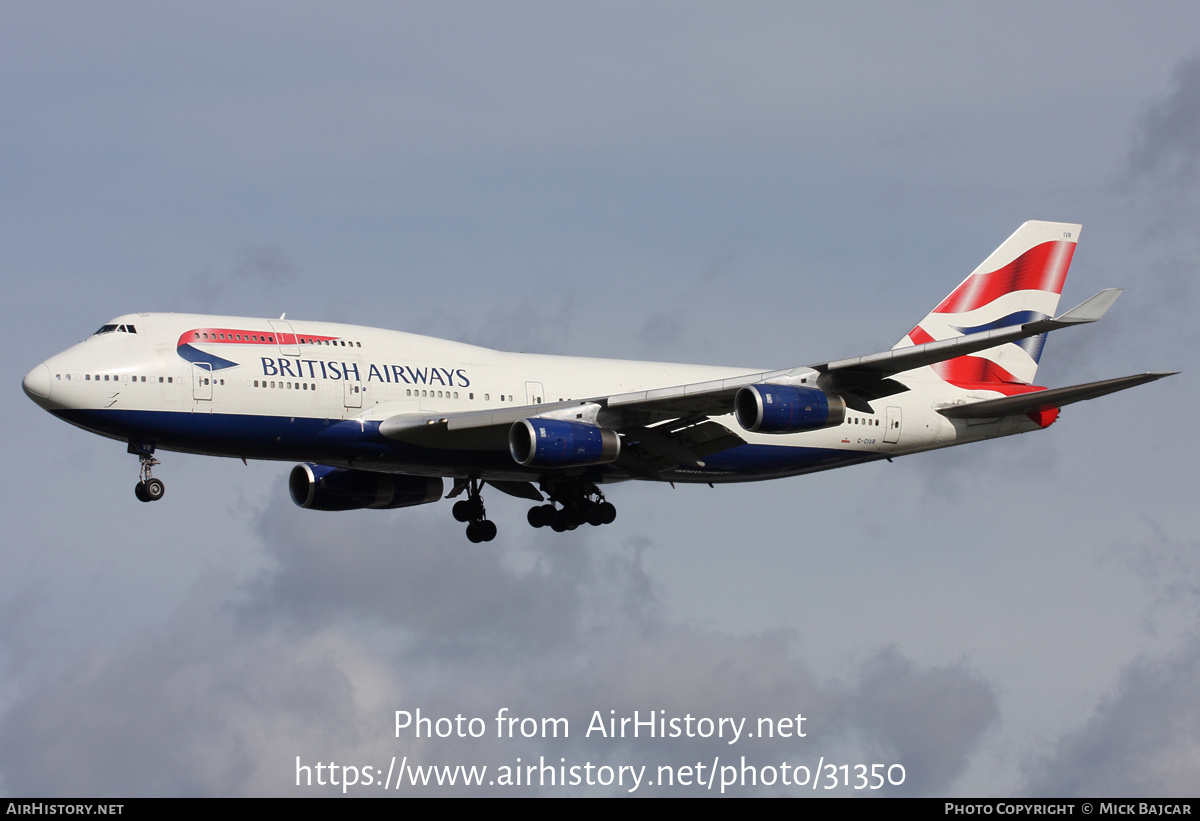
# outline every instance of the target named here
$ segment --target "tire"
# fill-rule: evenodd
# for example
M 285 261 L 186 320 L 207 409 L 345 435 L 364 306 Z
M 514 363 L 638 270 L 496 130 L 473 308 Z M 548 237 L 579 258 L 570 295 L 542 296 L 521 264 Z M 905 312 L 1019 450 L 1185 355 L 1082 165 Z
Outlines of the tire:
M 165 492 L 165 485 L 160 479 L 151 478 L 144 483 L 144 492 L 148 501 L 157 501 L 161 499 Z
M 138 500 L 142 502 L 150 502 L 151 500 L 146 494 L 144 483 L 139 481 L 135 486 L 135 495 Z
M 614 505 L 608 502 L 604 502 L 599 505 L 600 519 L 602 524 L 610 524 L 615 520 L 617 511 Z

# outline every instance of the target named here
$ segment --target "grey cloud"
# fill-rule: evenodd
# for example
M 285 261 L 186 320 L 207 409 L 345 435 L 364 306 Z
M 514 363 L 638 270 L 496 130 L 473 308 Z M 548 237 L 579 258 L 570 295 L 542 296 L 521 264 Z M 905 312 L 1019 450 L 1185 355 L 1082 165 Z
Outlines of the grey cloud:
M 240 259 L 235 270 L 235 279 L 256 281 L 271 290 L 280 289 L 292 283 L 297 278 L 297 270 L 286 250 L 274 245 L 246 247 L 239 253 Z
M 694 356 L 697 348 L 704 348 L 697 338 L 697 331 L 708 329 L 695 327 L 696 322 L 689 322 L 689 314 L 695 311 L 696 306 L 712 298 L 711 286 L 727 273 L 738 256 L 736 252 L 729 250 L 707 265 L 692 283 L 683 283 L 674 290 L 675 304 L 671 307 L 655 311 L 646 317 L 637 334 L 638 341 L 649 351 L 648 356 L 661 359 L 669 357 L 688 359 Z
M 508 548 L 443 542 L 433 532 L 432 519 L 336 515 L 316 516 L 286 508 L 278 497 L 261 515 L 260 533 L 275 567 L 256 582 L 230 591 L 213 578 L 197 587 L 169 624 L 127 640 L 113 651 L 82 657 L 54 681 L 22 695 L 0 724 L 0 764 L 11 788 L 32 794 L 261 795 L 293 791 L 295 758 L 385 765 L 391 755 L 408 756 L 410 763 L 474 763 L 495 766 L 536 759 L 682 765 L 714 759 L 777 766 L 782 761 L 814 767 L 820 755 L 887 756 L 909 767 L 905 793 L 945 792 L 962 771 L 997 710 L 992 688 L 963 666 L 922 669 L 891 649 L 869 657 L 847 681 L 820 681 L 798 655 L 798 634 L 782 629 L 741 637 L 667 621 L 642 565 L 648 541 L 604 545 L 597 535 L 565 545 L 515 539 Z M 807 739 L 745 739 L 732 746 L 710 739 L 585 738 L 592 714 L 651 714 L 744 717 L 755 732 L 757 718 L 808 716 Z M 490 723 L 487 739 L 393 738 L 392 710 L 419 708 L 428 716 L 480 716 Z M 491 721 L 502 706 L 516 716 L 567 716 L 573 729 L 569 739 L 495 739 Z
M 209 266 L 186 281 L 183 291 L 175 301 L 177 309 L 188 312 L 218 310 L 227 303 L 229 293 L 244 284 L 256 284 L 267 298 L 282 296 L 298 277 L 298 270 L 285 249 L 272 245 L 245 247 L 239 251 L 237 261 L 228 275 L 216 275 Z
M 1200 155 L 1200 58 L 1192 58 L 1179 64 L 1174 71 L 1169 93 L 1149 109 L 1143 121 L 1129 160 L 1131 173 L 1136 177 L 1151 176 L 1160 184 L 1165 184 L 1178 189 L 1190 188 L 1195 183 Z
M 491 305 L 481 316 L 438 311 L 425 318 L 413 329 L 417 332 L 498 349 L 536 353 L 565 353 L 571 341 L 575 317 L 575 298 L 573 286 L 564 279 L 549 286 L 530 287 L 518 301 L 503 305 Z
M 1028 794 L 1044 796 L 1190 796 L 1196 793 L 1196 775 L 1200 768 L 1200 703 L 1196 698 L 1196 685 L 1200 678 L 1200 641 L 1194 638 L 1170 658 L 1159 661 L 1140 660 L 1127 667 L 1115 694 L 1106 700 L 1084 726 L 1061 741 L 1051 756 L 1028 765 Z

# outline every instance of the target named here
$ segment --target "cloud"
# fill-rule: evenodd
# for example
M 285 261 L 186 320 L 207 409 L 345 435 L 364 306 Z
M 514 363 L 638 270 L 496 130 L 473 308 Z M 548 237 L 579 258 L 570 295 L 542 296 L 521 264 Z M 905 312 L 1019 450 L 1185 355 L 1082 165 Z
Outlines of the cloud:
M 1173 73 L 1170 90 L 1164 98 L 1152 105 L 1142 121 L 1129 158 L 1130 171 L 1134 177 L 1152 177 L 1158 184 L 1167 184 L 1178 190 L 1189 189 L 1194 186 L 1200 166 L 1200 56 L 1179 63 Z
M 0 765 L 8 792 L 44 795 L 268 795 L 295 792 L 295 759 L 387 767 L 393 755 L 411 763 L 513 766 L 517 760 L 678 767 L 716 760 L 778 770 L 783 762 L 815 768 L 820 757 L 850 764 L 872 760 L 906 765 L 905 793 L 947 791 L 979 745 L 998 708 L 991 688 L 963 665 L 924 669 L 890 648 L 868 655 L 845 680 L 821 680 L 799 656 L 800 635 L 789 629 L 737 636 L 669 621 L 643 567 L 647 540 L 612 545 L 590 530 L 566 546 L 541 532 L 519 530 L 508 548 L 447 541 L 442 516 L 310 513 L 293 509 L 278 495 L 261 514 L 258 529 L 274 568 L 245 587 L 207 578 L 162 628 L 133 636 L 111 651 L 88 653 L 52 681 L 22 693 L 0 723 Z M 807 718 L 805 738 L 655 738 L 585 734 L 594 717 L 630 717 L 745 717 L 745 731 L 758 735 L 758 719 Z M 481 717 L 489 730 L 482 739 L 394 737 L 394 711 L 420 709 L 425 716 Z M 517 717 L 566 717 L 569 739 L 496 738 L 494 718 L 502 707 Z M 562 793 L 562 787 L 535 786 L 531 792 Z M 620 793 L 617 785 L 579 791 Z M 660 793 L 701 791 L 677 785 Z
M 183 292 L 175 302 L 180 309 L 191 312 L 215 310 L 225 304 L 226 296 L 231 290 L 244 285 L 257 285 L 264 295 L 270 298 L 282 295 L 298 279 L 298 270 L 288 254 L 283 248 L 274 245 L 246 246 L 238 252 L 238 259 L 231 272 L 226 276 L 216 276 L 208 266 L 186 282 Z
M 1200 640 L 1193 639 L 1171 657 L 1161 660 L 1139 660 L 1127 668 L 1114 695 L 1107 699 L 1081 729 L 1060 741 L 1051 757 L 1029 764 L 1028 794 L 1040 796 L 1192 796 L 1196 788 L 1196 775 L 1200 770 L 1200 705 L 1196 698 L 1196 686 L 1200 678 Z

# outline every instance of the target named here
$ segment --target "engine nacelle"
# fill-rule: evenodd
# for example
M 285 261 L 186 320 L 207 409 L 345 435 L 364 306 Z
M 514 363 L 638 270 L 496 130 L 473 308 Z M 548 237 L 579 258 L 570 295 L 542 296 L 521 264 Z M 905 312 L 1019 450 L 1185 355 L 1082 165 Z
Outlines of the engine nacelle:
M 620 441 L 618 434 L 613 431 L 585 423 L 537 417 L 516 422 L 510 430 L 509 441 L 510 452 L 514 460 L 520 464 L 533 467 L 564 467 L 611 463 L 619 457 Z
M 840 396 L 825 394 L 820 388 L 771 384 L 760 384 L 740 388 L 735 397 L 735 415 L 740 425 L 748 431 L 767 433 L 791 433 L 817 429 L 841 424 L 845 417 L 846 403 Z
M 294 466 L 289 477 L 289 490 L 294 503 L 303 508 L 328 511 L 350 510 L 367 508 L 386 509 L 413 506 L 437 501 L 443 494 L 443 480 L 439 477 L 433 478 L 345 469 L 309 463 Z

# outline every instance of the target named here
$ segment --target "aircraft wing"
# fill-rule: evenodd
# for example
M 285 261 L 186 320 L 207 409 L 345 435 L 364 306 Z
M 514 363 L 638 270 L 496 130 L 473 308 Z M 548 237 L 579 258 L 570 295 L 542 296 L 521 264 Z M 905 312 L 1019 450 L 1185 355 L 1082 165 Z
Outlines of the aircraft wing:
M 1060 329 L 1098 321 L 1122 293 L 1121 289 L 1106 289 L 1058 317 L 1027 322 L 1021 325 L 979 332 L 870 355 L 795 368 L 757 373 L 725 379 L 616 395 L 598 400 L 608 410 L 599 417 L 605 422 L 623 420 L 627 422 L 669 418 L 683 414 L 721 415 L 733 412 L 734 395 L 740 387 L 755 384 L 813 382 L 832 392 L 859 392 L 864 399 L 880 398 L 905 389 L 887 378 L 893 375 Z M 853 398 L 847 397 L 848 404 L 853 405 Z
M 409 443 L 441 448 L 507 450 L 509 427 L 524 419 L 542 417 L 581 421 L 621 432 L 638 443 L 637 454 L 646 464 L 635 464 L 631 453 L 629 471 L 656 471 L 658 464 L 695 464 L 711 453 L 738 445 L 744 441 L 736 435 L 708 437 L 701 425 L 710 417 L 733 413 L 735 395 L 740 387 L 765 383 L 797 384 L 808 383 L 846 395 L 849 406 L 906 389 L 888 376 L 1067 327 L 1098 321 L 1122 292 L 1108 288 L 1060 316 L 864 356 L 787 369 L 753 373 L 722 379 L 572 401 L 470 411 L 435 416 L 414 414 L 395 415 L 381 422 L 380 435 Z

